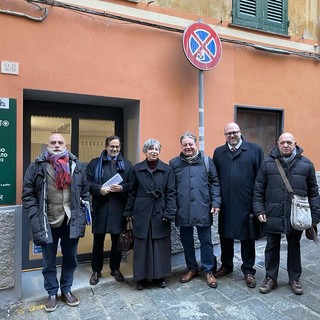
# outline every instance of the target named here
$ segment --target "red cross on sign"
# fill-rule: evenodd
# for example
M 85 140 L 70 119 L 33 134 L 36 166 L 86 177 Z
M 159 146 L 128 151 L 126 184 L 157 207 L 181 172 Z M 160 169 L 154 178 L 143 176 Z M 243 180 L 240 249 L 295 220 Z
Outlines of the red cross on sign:
M 183 47 L 185 55 L 192 65 L 199 69 L 204 71 L 213 69 L 220 61 L 222 52 L 221 43 L 220 39 L 214 30 L 208 25 L 200 22 L 196 22 L 191 25 L 184 31 L 183 38 Z

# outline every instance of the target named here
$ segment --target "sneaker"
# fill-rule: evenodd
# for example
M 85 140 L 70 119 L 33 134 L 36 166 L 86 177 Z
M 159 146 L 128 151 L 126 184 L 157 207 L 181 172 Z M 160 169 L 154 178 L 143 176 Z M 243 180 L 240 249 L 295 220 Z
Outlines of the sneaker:
M 57 295 L 49 295 L 46 302 L 45 307 L 45 311 L 48 312 L 52 312 L 56 310 L 57 306 Z
M 63 294 L 61 294 L 61 296 L 62 300 L 66 302 L 69 306 L 73 307 L 79 305 L 79 299 L 70 292 Z
M 266 294 L 270 292 L 272 291 L 270 290 L 277 288 L 278 284 L 277 285 L 277 281 L 274 280 L 270 277 L 266 277 L 263 282 L 259 289 L 260 293 L 262 293 Z

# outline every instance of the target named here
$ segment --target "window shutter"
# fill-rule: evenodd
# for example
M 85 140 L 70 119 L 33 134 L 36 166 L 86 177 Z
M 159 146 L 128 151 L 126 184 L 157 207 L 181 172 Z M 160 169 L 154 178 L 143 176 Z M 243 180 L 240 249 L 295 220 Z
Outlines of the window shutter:
M 234 0 L 233 3 L 233 23 L 241 25 L 255 28 L 259 28 L 260 26 L 261 8 L 260 1 L 258 0 Z
M 287 34 L 288 22 L 288 13 L 287 15 L 288 7 L 288 0 L 233 0 L 232 19 L 233 24 L 277 33 Z
M 266 7 L 264 11 L 264 25 L 263 29 L 274 32 L 287 33 L 287 0 L 269 0 L 265 2 Z

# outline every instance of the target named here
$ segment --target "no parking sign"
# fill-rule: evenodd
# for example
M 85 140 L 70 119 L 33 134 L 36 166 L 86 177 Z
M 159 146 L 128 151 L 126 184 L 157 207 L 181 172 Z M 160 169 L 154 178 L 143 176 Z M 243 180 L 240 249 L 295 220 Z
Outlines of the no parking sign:
M 184 31 L 183 38 L 183 46 L 184 52 L 187 58 L 193 66 L 200 70 L 204 71 L 213 69 L 220 61 L 222 52 L 221 47 L 221 43 L 220 39 L 214 30 L 208 25 L 201 22 L 196 22 L 191 25 Z

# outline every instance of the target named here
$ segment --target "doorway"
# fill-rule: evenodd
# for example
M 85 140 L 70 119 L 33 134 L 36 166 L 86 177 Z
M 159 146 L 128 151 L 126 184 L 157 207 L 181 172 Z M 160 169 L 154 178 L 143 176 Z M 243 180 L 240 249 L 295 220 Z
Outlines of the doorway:
M 122 107 L 100 106 L 94 105 L 24 99 L 24 117 L 23 121 L 24 125 L 23 131 L 24 135 L 23 140 L 24 154 L 23 165 L 25 171 L 29 164 L 34 161 L 37 156 L 46 150 L 46 143 L 49 136 L 54 132 L 60 133 L 65 137 L 69 151 L 75 155 L 86 165 L 92 158 L 99 157 L 101 152 L 104 148 L 106 137 L 112 134 L 118 135 L 123 141 L 122 148 L 122 153 L 126 151 L 124 135 L 124 111 Z M 37 247 L 33 243 L 27 215 L 23 213 L 23 224 L 29 227 L 23 228 L 22 267 L 23 270 L 42 267 L 41 247 Z M 91 226 L 87 226 L 85 238 L 80 239 L 78 250 L 78 262 L 91 261 L 92 239 Z M 105 253 L 107 258 L 110 248 L 110 240 L 107 235 L 105 246 Z M 58 264 L 61 262 L 58 254 Z

